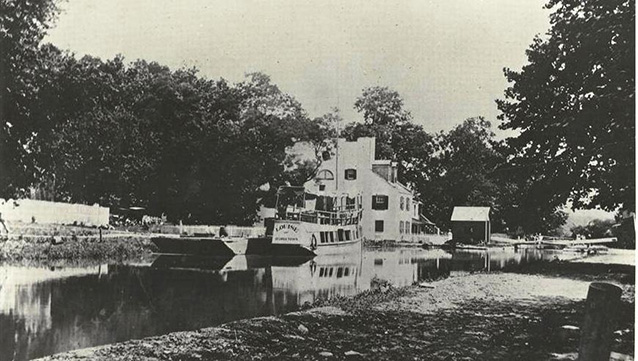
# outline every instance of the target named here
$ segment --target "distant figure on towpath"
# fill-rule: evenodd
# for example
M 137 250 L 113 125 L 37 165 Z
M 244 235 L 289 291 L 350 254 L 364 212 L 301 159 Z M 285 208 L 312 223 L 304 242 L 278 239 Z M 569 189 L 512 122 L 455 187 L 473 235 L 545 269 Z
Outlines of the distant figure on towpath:
M 223 227 L 220 227 L 219 233 L 220 237 L 224 238 L 229 236 L 228 231 L 227 233 L 226 227 L 222 226 Z

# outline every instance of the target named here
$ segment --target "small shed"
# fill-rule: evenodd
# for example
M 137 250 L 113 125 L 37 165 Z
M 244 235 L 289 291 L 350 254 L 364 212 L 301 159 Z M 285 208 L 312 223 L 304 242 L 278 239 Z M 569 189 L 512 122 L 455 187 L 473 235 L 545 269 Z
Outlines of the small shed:
M 454 208 L 451 219 L 452 227 L 452 233 L 454 242 L 469 244 L 490 243 L 491 228 L 489 215 L 490 211 L 490 207 L 476 207 L 458 206 Z

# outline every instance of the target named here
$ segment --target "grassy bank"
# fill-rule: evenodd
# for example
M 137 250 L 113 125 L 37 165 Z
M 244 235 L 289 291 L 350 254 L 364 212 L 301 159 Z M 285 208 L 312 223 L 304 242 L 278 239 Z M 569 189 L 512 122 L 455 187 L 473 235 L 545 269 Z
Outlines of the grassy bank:
M 0 261 L 47 260 L 53 261 L 58 260 L 76 260 L 80 259 L 95 260 L 117 260 L 137 258 L 151 253 L 154 249 L 149 237 L 139 234 L 75 226 L 24 224 L 10 224 L 12 234 L 8 235 L 0 235 Z
M 581 279 L 610 280 L 606 274 L 588 275 L 570 274 L 566 279 L 538 269 L 536 274 L 502 273 L 468 275 L 440 280 L 421 287 L 394 288 L 386 282 L 377 279 L 373 290 L 348 298 L 338 298 L 317 302 L 311 309 L 279 316 L 244 320 L 195 331 L 182 332 L 71 352 L 47 358 L 51 360 L 79 359 L 120 360 L 150 359 L 155 360 L 266 360 L 297 359 L 320 360 L 511 360 L 545 360 L 576 352 L 580 341 L 577 327 L 581 324 L 589 282 Z M 616 330 L 612 347 L 615 352 L 632 355 L 634 346 L 634 284 L 619 284 L 623 289 L 622 305 L 618 309 Z
M 99 237 L 86 237 L 80 238 L 71 236 L 67 237 L 55 237 L 43 236 L 18 239 L 0 240 L 0 261 L 43 260 L 75 260 L 79 259 L 102 260 L 120 260 L 137 258 L 151 253 L 154 249 L 149 238 L 132 237 L 104 238 L 100 241 Z

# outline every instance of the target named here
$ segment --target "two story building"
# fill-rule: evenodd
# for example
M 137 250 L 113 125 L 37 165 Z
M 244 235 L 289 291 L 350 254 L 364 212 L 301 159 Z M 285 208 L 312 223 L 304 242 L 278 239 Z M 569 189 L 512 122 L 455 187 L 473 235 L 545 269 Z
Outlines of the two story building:
M 375 160 L 375 138 L 367 137 L 351 141 L 337 139 L 337 149 L 335 156 L 323 162 L 314 179 L 307 182 L 304 186 L 309 192 L 319 194 L 323 192 L 334 193 L 343 193 L 352 195 L 360 193 L 363 197 L 363 217 L 362 222 L 363 234 L 366 239 L 379 240 L 417 241 L 414 235 L 419 234 L 424 228 L 424 218 L 419 213 L 419 208 L 413 192 L 397 180 L 397 164 L 389 160 Z

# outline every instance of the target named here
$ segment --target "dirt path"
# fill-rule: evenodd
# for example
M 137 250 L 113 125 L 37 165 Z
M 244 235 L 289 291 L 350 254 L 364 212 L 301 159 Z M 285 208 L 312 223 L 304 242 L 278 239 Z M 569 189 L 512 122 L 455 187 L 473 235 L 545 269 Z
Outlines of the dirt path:
M 511 273 L 466 275 L 399 290 L 383 285 L 375 291 L 348 299 L 335 300 L 333 307 L 324 307 L 280 316 L 237 321 L 217 327 L 188 332 L 182 332 L 71 352 L 47 358 L 48 360 L 87 359 L 112 360 L 200 360 L 233 359 L 243 360 L 272 359 L 348 360 L 353 359 L 380 360 L 503 360 L 511 359 L 536 360 L 551 359 L 551 354 L 574 352 L 578 346 L 578 325 L 581 319 L 589 282 L 583 280 Z M 614 351 L 633 355 L 634 305 L 634 284 L 621 286 L 624 291 Z

